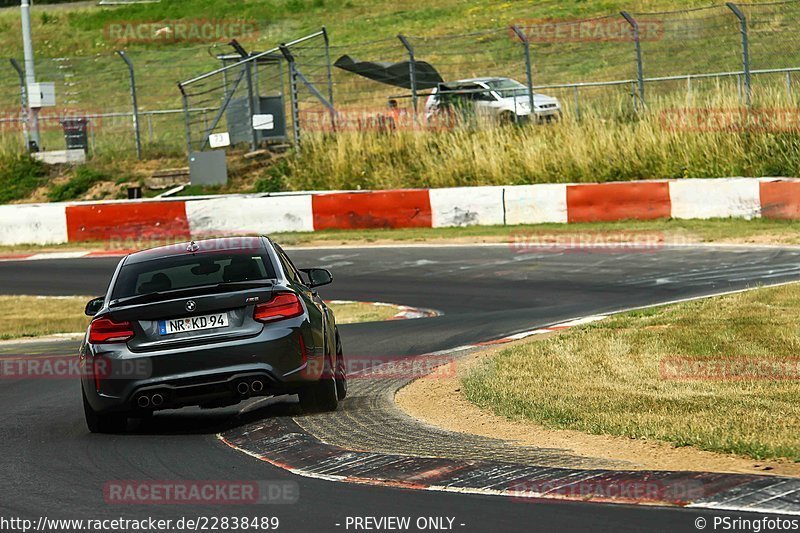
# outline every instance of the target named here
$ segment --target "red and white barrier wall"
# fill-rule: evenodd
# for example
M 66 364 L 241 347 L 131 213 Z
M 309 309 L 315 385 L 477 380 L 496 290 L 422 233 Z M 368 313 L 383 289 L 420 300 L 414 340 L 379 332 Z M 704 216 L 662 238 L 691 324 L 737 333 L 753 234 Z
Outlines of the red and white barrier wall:
M 86 241 L 136 242 L 157 239 L 186 239 L 207 236 L 344 229 L 442 227 L 476 225 L 506 225 L 654 219 L 765 218 L 800 219 L 800 180 L 768 178 L 731 178 L 727 179 L 697 179 L 569 185 L 559 184 L 325 193 L 267 196 L 235 196 L 189 199 L 122 201 L 91 203 L 0 205 L 0 244 L 51 244 Z

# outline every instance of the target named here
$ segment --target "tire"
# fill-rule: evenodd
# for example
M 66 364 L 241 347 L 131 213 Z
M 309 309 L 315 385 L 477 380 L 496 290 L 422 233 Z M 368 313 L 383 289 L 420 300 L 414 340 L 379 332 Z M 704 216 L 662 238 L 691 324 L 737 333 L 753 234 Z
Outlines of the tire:
M 306 385 L 299 393 L 300 404 L 302 411 L 307 413 L 336 411 L 338 404 L 338 400 L 336 376 L 330 359 L 326 357 L 322 378 L 317 382 Z
M 499 116 L 499 121 L 502 126 L 509 126 L 517 124 L 517 116 L 513 113 L 509 111 L 504 111 Z
M 120 433 L 125 430 L 127 422 L 127 415 L 118 413 L 102 414 L 98 413 L 92 408 L 87 399 L 85 393 L 82 388 L 82 395 L 85 417 L 87 426 L 90 432 L 95 433 Z
M 308 385 L 299 392 L 300 407 L 304 413 L 327 412 L 335 411 L 338 406 L 338 402 L 336 382 L 334 378 L 325 377 L 318 382 Z
M 345 358 L 344 360 L 342 345 L 338 333 L 336 335 L 336 387 L 338 400 L 340 401 L 346 398 L 348 389 Z

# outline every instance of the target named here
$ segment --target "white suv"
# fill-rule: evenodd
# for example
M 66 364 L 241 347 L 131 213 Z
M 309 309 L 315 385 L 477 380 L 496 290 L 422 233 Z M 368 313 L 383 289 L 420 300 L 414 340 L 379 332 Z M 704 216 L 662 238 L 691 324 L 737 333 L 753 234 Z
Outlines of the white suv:
M 435 121 L 438 116 L 451 114 L 454 110 L 473 107 L 476 114 L 488 116 L 497 119 L 502 123 L 515 123 L 530 119 L 540 123 L 560 120 L 563 113 L 559 99 L 541 94 L 534 93 L 534 109 L 531 111 L 528 87 L 517 81 L 509 78 L 475 78 L 439 84 L 428 97 L 425 108 L 425 116 L 428 121 Z

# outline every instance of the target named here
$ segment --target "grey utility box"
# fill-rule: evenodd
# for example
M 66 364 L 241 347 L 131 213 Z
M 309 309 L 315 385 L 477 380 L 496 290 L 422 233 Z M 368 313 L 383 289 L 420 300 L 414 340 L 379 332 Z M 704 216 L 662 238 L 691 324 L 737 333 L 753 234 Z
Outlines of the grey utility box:
M 190 179 L 191 185 L 200 185 L 204 186 L 217 185 L 226 185 L 228 180 L 226 160 L 226 155 L 224 150 L 215 150 L 211 151 L 194 152 L 190 154 L 189 161 Z
M 287 128 L 286 124 L 285 103 L 282 95 L 259 97 L 257 109 L 254 110 L 256 115 L 273 115 L 272 129 L 262 129 L 256 130 L 256 140 L 259 142 L 267 140 L 285 140 Z M 226 117 L 231 144 L 250 143 L 252 139 L 253 120 L 248 113 L 247 98 L 239 98 L 230 100 L 226 113 Z

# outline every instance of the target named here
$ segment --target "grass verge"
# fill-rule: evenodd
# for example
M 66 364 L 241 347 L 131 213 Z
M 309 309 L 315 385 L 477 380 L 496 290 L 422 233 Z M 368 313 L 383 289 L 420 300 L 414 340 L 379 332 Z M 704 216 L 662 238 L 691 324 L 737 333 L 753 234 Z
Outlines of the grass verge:
M 91 320 L 82 312 L 90 297 L 79 296 L 61 297 L 26 296 L 0 296 L 0 339 L 4 340 L 49 335 L 60 333 L 81 332 L 85 330 Z M 350 302 L 330 305 L 337 317 L 337 323 L 342 324 L 388 320 L 400 310 L 395 306 L 376 306 L 370 303 Z
M 399 308 L 394 305 L 375 305 L 371 303 L 359 302 L 348 302 L 346 303 L 330 303 L 328 304 L 335 313 L 336 320 L 339 325 L 356 323 L 385 321 L 393 318 L 399 312 Z
M 44 183 L 47 172 L 43 164 L 23 155 L 17 156 L 0 156 L 0 205 L 25 198 L 32 194 L 38 187 Z
M 83 312 L 85 306 L 90 298 L 78 296 L 68 297 L 12 296 L 0 296 L 0 339 L 10 339 L 48 335 L 59 333 L 80 332 L 85 330 L 89 323 L 89 319 Z
M 593 434 L 653 439 L 714 452 L 732 453 L 759 459 L 784 458 L 800 463 L 800 360 L 796 359 L 800 342 L 800 285 L 796 284 L 623 314 L 560 336 L 509 348 L 475 366 L 462 381 L 465 396 L 477 405 L 507 418 L 534 421 L 552 429 L 571 429 Z
M 685 105 L 678 97 L 660 102 L 653 102 L 649 112 L 639 117 L 618 117 L 611 119 L 607 110 L 598 111 L 597 116 L 568 117 L 559 125 L 503 128 L 460 129 L 440 132 L 399 132 L 389 135 L 370 133 L 342 133 L 335 136 L 309 136 L 304 144 L 302 156 L 289 159 L 285 182 L 298 190 L 343 189 L 387 189 L 409 187 L 434 188 L 485 185 L 520 185 L 542 183 L 584 183 L 671 178 L 715 178 L 729 176 L 800 176 L 799 136 L 794 132 L 783 132 L 768 126 L 760 130 L 751 126 L 731 97 L 720 92 L 686 110 Z M 670 110 L 678 108 L 693 117 L 701 112 L 696 109 L 726 109 L 720 113 L 734 117 L 738 126 L 718 131 L 696 131 L 685 125 L 670 123 Z M 762 113 L 768 116 L 785 104 L 778 93 L 766 98 Z

